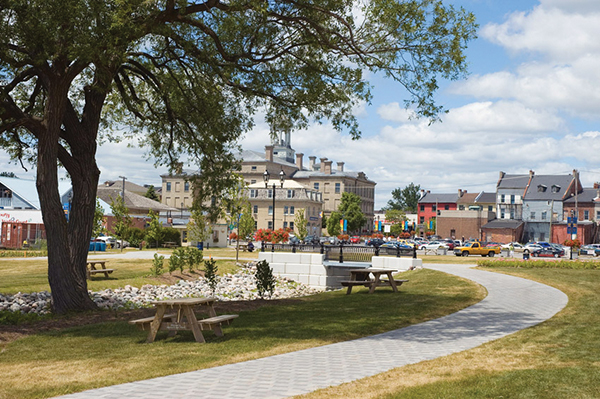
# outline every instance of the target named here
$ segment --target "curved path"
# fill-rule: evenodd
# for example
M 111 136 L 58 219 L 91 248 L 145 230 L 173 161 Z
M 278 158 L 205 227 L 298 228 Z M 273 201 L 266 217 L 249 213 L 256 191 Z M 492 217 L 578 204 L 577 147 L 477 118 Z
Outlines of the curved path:
M 488 292 L 487 297 L 480 302 L 458 312 L 438 319 L 377 335 L 305 350 L 229 365 L 92 390 L 66 396 L 64 398 L 143 398 L 152 397 L 189 398 L 281 398 L 301 394 L 370 376 L 398 367 L 451 354 L 469 349 L 537 324 L 548 319 L 561 310 L 568 302 L 567 296 L 557 289 L 525 279 L 481 270 L 471 269 L 471 265 L 427 265 L 428 268 L 442 271 L 469 279 L 484 286 Z

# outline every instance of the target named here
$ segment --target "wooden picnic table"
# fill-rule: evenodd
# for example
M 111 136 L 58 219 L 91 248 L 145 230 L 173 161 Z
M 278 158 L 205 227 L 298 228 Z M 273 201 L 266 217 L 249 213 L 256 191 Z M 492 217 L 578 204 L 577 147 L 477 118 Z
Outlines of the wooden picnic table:
M 386 286 L 391 286 L 394 292 L 398 292 L 397 287 L 408 281 L 409 280 L 398 280 L 394 279 L 393 274 L 398 270 L 388 269 L 382 269 L 366 268 L 364 269 L 354 269 L 349 271 L 351 275 L 350 280 L 341 282 L 342 286 L 347 286 L 347 294 L 350 294 L 354 286 L 362 286 L 369 287 L 369 293 L 373 293 L 377 287 Z M 387 276 L 387 280 L 381 278 L 382 274 Z M 373 274 L 373 278 L 369 277 Z
M 165 330 L 169 331 L 169 336 L 174 336 L 179 330 L 191 330 L 197 342 L 204 343 L 205 341 L 202 330 L 212 330 L 218 337 L 223 336 L 222 325 L 229 325 L 238 315 L 217 315 L 214 309 L 214 304 L 217 298 L 182 298 L 178 299 L 173 299 L 157 301 L 150 301 L 156 308 L 156 312 L 155 316 L 136 320 L 129 321 L 130 324 L 138 325 L 142 330 L 149 329 L 146 343 L 153 343 L 159 330 Z M 198 320 L 193 310 L 198 306 L 205 309 L 210 317 Z M 167 313 L 171 308 L 174 312 Z
M 174 248 L 178 245 L 174 242 L 164 242 L 163 245 L 166 248 Z
M 103 260 L 94 261 L 92 260 L 93 261 L 88 261 L 86 266 L 87 278 L 90 279 L 93 274 L 103 273 L 107 279 L 109 277 L 108 274 L 112 273 L 116 270 L 114 269 L 107 269 L 106 266 L 107 261 Z M 95 265 L 99 265 L 100 267 L 98 270 Z

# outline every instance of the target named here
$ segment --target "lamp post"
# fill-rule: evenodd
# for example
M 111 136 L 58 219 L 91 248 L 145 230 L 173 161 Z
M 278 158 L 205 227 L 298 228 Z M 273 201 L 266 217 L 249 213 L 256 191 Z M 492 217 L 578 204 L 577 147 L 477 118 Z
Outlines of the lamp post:
M 275 207 L 276 185 L 274 182 L 272 185 L 272 196 L 273 200 L 272 217 L 272 230 L 274 233 L 275 227 Z M 270 179 L 270 174 L 267 169 L 263 174 L 263 179 L 265 184 L 265 188 L 268 188 L 268 184 Z M 281 188 L 283 188 L 283 186 L 285 179 L 286 175 L 282 168 L 279 174 Z M 274 251 L 274 247 L 272 247 L 272 251 Z
M 121 195 L 123 202 L 124 207 L 125 205 L 125 180 L 128 179 L 124 176 L 120 176 L 118 177 L 122 179 L 122 190 Z M 121 232 L 121 249 L 120 247 L 122 253 L 123 250 L 123 235 Z

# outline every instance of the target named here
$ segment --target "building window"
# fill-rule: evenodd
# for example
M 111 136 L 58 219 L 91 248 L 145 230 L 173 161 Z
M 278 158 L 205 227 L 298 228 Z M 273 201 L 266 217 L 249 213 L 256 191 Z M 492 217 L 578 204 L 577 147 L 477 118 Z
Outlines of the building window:
M 459 205 L 459 210 L 465 210 L 465 209 L 464 205 Z
M 425 210 L 425 206 L 423 205 L 420 206 L 420 211 L 424 211 Z
M 420 216 L 419 223 L 422 224 L 426 221 L 425 220 L 424 216 Z
M 166 185 L 166 191 L 169 192 L 171 191 L 171 182 L 167 182 Z
M 545 233 L 540 233 L 539 241 L 545 241 Z
M 268 215 L 273 215 L 273 208 L 271 204 L 268 208 Z
M 589 210 L 584 210 L 584 220 L 589 220 Z
M 600 220 L 600 211 L 596 211 L 596 219 L 599 220 Z
M 436 211 L 437 209 L 437 205 L 432 205 L 431 209 L 432 211 Z
M 258 190 L 254 189 L 251 189 L 250 192 L 250 198 L 256 198 L 257 196 Z
M 511 195 L 510 198 L 510 202 L 511 204 L 515 204 L 515 195 Z
M 295 207 L 294 206 L 290 206 L 290 213 L 288 214 L 293 215 L 294 215 L 295 209 Z
M 547 216 L 547 212 L 545 211 L 544 210 L 541 214 L 541 220 L 546 220 Z
M 530 214 L 530 218 L 531 220 L 535 220 L 536 218 L 535 212 L 531 212 Z
M 284 229 L 288 227 L 288 222 L 286 221 L 283 222 L 283 227 Z
M 444 208 L 445 210 L 449 210 L 449 205 L 445 205 Z
M 294 198 L 295 194 L 295 190 L 287 190 L 287 198 Z
M 250 184 L 255 184 L 256 182 L 255 178 L 254 180 L 253 178 L 250 182 Z
M 335 193 L 338 194 L 340 193 L 341 189 L 341 184 L 339 183 L 335 183 Z
M 268 191 L 268 198 L 273 198 L 273 191 L 274 190 L 270 189 Z
M 511 208 L 510 213 L 510 219 L 515 219 L 515 210 Z
M 313 186 L 315 188 L 313 189 L 318 191 L 319 189 L 319 183 L 317 182 L 315 182 Z
M 183 230 L 182 233 L 182 241 L 183 243 L 187 243 L 188 237 L 188 232 L 185 230 Z
M 255 219 L 254 224 L 254 228 L 256 231 L 258 227 L 258 223 Z
M 184 184 L 184 190 L 185 192 L 189 192 L 190 187 L 190 183 L 186 181 Z
M 505 218 L 505 210 L 506 209 L 502 208 L 500 210 L 500 218 L 503 219 Z
M 253 207 L 253 213 L 256 214 L 258 213 L 258 207 L 259 206 L 255 205 Z
M 293 231 L 294 227 L 294 222 L 290 222 L 289 225 L 290 229 L 292 229 Z
M 503 194 L 501 195 L 500 196 L 500 203 L 504 203 L 505 201 L 505 195 Z
M 271 230 L 273 229 L 273 224 L 271 220 L 269 221 L 268 222 L 268 229 Z
M 284 206 L 284 214 L 286 215 L 288 214 L 288 210 L 289 210 L 288 206 Z
M 493 206 L 491 205 L 488 206 L 488 211 L 493 211 Z
M 251 166 L 251 170 L 254 171 L 258 170 L 257 169 L 257 166 Z

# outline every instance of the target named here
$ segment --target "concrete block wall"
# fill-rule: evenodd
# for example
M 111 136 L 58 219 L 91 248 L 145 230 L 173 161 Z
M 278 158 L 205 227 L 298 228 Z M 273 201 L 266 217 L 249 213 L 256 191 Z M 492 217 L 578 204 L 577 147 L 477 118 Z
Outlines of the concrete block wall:
M 418 259 L 402 257 L 390 257 L 374 256 L 372 259 L 372 267 L 380 269 L 389 269 L 403 271 L 418 268 L 418 269 L 422 268 L 422 259 Z

